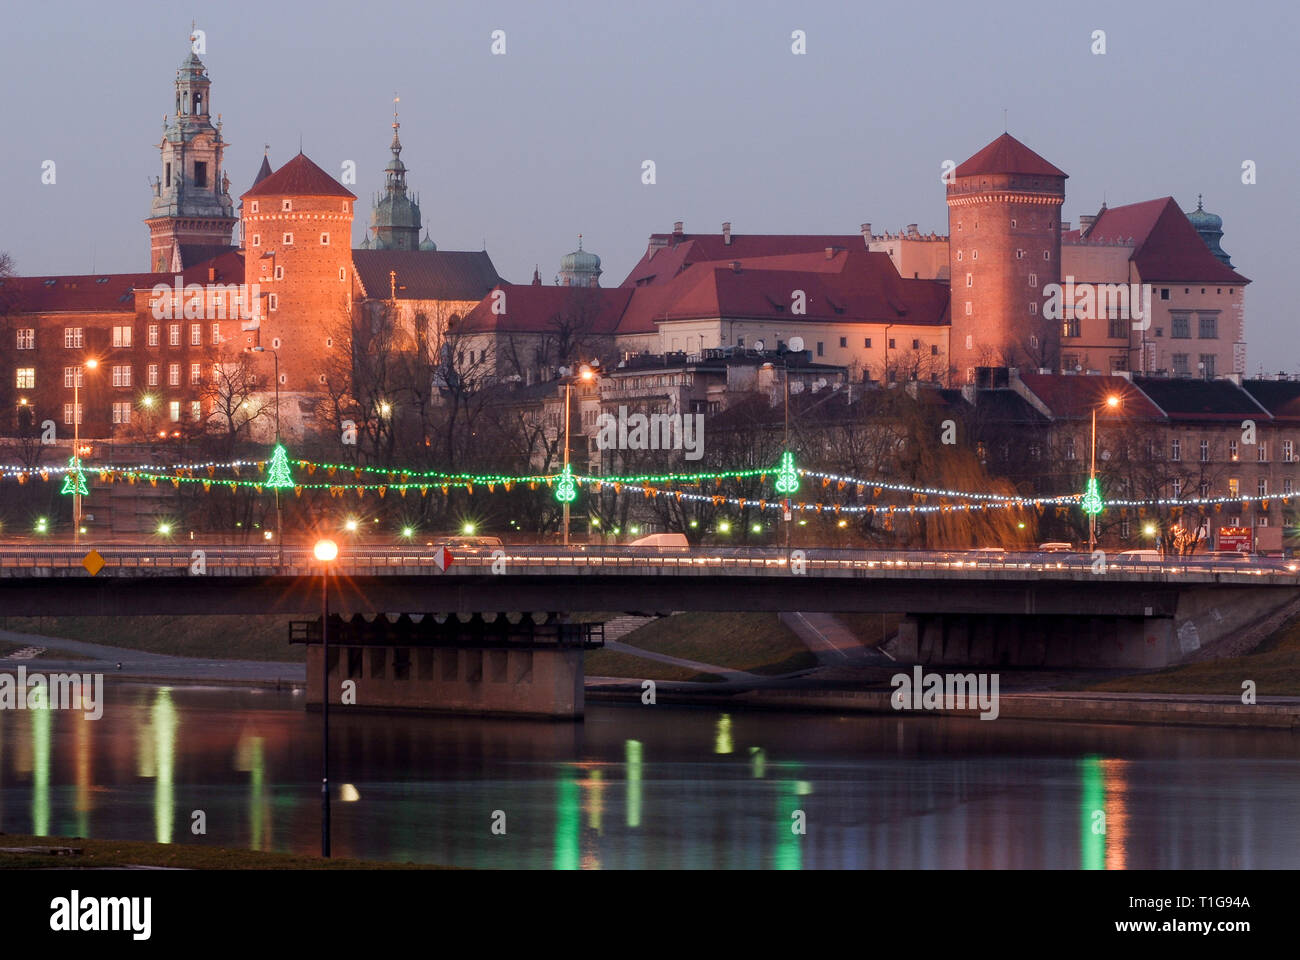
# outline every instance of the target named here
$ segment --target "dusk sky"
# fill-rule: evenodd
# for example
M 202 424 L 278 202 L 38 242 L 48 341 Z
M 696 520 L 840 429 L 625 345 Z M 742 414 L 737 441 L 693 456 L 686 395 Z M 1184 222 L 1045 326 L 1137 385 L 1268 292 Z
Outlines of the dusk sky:
M 150 178 L 159 175 L 158 143 L 193 16 L 205 32 L 213 111 L 223 115 L 232 196 L 248 190 L 267 142 L 274 168 L 302 149 L 336 178 L 347 160 L 357 163 L 355 243 L 361 240 L 387 158 L 394 91 L 400 95 L 402 152 L 430 234 L 441 250 L 486 248 L 504 278 L 527 283 L 537 263 L 546 283 L 578 239 L 603 258 L 604 286 L 618 285 L 645 248 L 647 236 L 682 219 L 688 232 L 714 232 L 728 219 L 737 233 L 855 233 L 864 221 L 880 232 L 915 222 L 923 232 L 947 232 L 941 163 L 963 160 L 1002 132 L 1005 107 L 1009 132 L 1069 174 L 1063 218 L 1074 222 L 1097 209 L 1169 195 L 1190 212 L 1199 193 L 1224 222 L 1223 248 L 1252 283 L 1246 294 L 1248 373 L 1300 370 L 1286 262 L 1296 253 L 1298 133 L 1294 63 L 1300 16 L 1295 5 L 1208 2 L 964 3 L 685 2 L 609 3 L 526 2 L 405 4 L 337 2 L 258 4 L 233 1 L 218 5 L 72 3 L 13 7 L 0 40 L 4 138 L 0 148 L 1 245 L 23 275 L 146 271 Z M 791 32 L 806 31 L 807 55 L 791 54 Z M 491 32 L 506 31 L 506 55 L 491 55 Z M 642 161 L 657 165 L 657 184 L 641 184 Z M 1106 30 L 1106 55 L 1093 55 L 1091 34 Z M 57 163 L 57 183 L 40 184 L 45 160 Z M 1257 164 L 1257 184 L 1241 183 L 1246 159 Z

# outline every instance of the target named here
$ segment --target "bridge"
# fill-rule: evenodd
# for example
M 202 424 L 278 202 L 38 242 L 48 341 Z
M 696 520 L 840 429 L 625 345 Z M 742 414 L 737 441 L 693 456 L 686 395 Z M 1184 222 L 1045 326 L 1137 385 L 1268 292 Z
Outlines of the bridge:
M 1300 591 L 1298 564 L 1279 560 L 1244 562 L 1191 558 L 1149 560 L 1116 554 L 1101 567 L 1087 554 L 1004 553 L 988 551 L 896 551 L 706 547 L 678 550 L 616 546 L 507 546 L 461 552 L 443 569 L 434 546 L 342 544 L 328 582 L 329 610 L 336 614 L 621 611 L 802 611 L 902 613 L 906 616 L 892 650 L 909 662 L 1157 667 L 1175 663 L 1243 630 L 1261 629 L 1296 606 Z M 321 566 L 307 545 L 285 545 L 283 559 L 272 545 L 106 543 L 96 549 L 104 565 L 93 571 L 82 563 L 89 548 L 38 543 L 0 546 L 0 615 L 290 614 L 318 616 L 321 608 Z

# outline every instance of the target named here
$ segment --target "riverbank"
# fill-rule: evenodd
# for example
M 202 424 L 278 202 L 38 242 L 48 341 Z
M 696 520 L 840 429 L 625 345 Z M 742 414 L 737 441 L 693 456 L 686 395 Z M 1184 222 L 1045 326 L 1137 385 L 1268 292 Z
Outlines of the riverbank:
M 199 845 L 163 844 L 144 842 L 25 835 L 0 833 L 0 870 L 43 869 L 158 869 L 241 870 L 414 870 L 455 868 L 434 865 L 302 856 L 293 854 Z

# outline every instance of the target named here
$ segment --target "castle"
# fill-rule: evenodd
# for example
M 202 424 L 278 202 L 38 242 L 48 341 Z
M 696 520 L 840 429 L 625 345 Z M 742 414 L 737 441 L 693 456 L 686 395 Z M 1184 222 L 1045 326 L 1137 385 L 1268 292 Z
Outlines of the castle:
M 0 432 L 26 434 L 49 420 L 95 438 L 196 434 L 233 415 L 232 403 L 266 405 L 269 389 L 236 395 L 230 384 L 252 373 L 276 390 L 276 433 L 306 429 L 315 397 L 337 388 L 330 371 L 349 370 L 350 330 L 365 317 L 396 329 L 395 345 L 437 365 L 436 344 L 454 332 L 483 381 L 539 382 L 576 360 L 642 354 L 700 356 L 707 351 L 806 350 L 813 362 L 843 366 L 860 383 L 919 381 L 955 386 L 975 382 L 981 369 L 1004 367 L 1052 373 L 1128 373 L 1205 378 L 1245 372 L 1244 278 L 1221 249 L 1222 222 L 1201 207 L 1185 215 L 1170 197 L 1096 211 L 1073 226 L 1061 219 L 1067 174 L 1005 132 L 945 176 L 948 235 L 922 234 L 916 229 L 829 235 L 746 235 L 724 223 L 718 233 L 652 233 L 644 255 L 618 287 L 602 287 L 600 258 L 581 246 L 563 258 L 555 284 L 507 284 L 485 252 L 438 251 L 407 184 L 396 111 L 382 193 L 374 199 L 366 239 L 351 247 L 357 196 L 301 152 L 274 170 L 267 155 L 250 188 L 233 200 L 220 114 L 212 120 L 211 80 L 201 59 L 190 51 L 174 78 L 174 111 L 164 122 L 159 174 L 152 184 L 147 271 L 134 274 L 4 278 L 0 290 L 13 338 L 0 353 Z M 1146 310 L 1116 296 L 1118 289 L 1148 290 L 1152 306 Z M 1104 302 L 1060 298 L 1060 292 L 1096 288 L 1109 295 Z M 73 409 L 73 382 L 81 384 L 81 409 Z M 93 375 L 83 365 L 91 356 L 100 362 Z

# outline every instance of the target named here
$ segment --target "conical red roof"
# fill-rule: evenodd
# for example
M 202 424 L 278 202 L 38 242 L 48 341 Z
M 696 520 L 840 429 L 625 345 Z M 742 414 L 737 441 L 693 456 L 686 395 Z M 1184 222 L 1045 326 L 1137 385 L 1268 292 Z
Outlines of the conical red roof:
M 242 198 L 262 196 L 319 196 L 342 197 L 355 199 L 355 195 L 346 189 L 332 177 L 303 154 L 299 153 L 274 173 L 259 182 L 244 194 Z
M 1069 176 L 1007 133 L 1004 133 L 955 169 L 955 175 L 959 177 L 987 174 L 1017 174 L 1060 177 L 1064 178 Z

